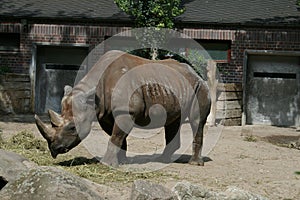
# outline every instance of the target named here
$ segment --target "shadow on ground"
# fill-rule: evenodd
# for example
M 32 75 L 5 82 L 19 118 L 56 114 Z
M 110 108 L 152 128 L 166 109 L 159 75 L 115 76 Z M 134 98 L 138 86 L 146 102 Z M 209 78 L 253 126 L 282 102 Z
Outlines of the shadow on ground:
M 72 159 L 57 163 L 57 165 L 64 166 L 75 166 L 84 165 L 95 164 L 100 163 L 101 159 L 100 157 L 89 158 L 83 157 L 77 157 L 73 159 Z M 151 162 L 159 162 L 154 160 L 160 156 L 160 154 L 155 154 L 153 155 L 139 155 L 131 157 L 128 157 L 126 164 L 145 164 Z M 191 155 L 188 155 L 184 154 L 180 156 L 178 155 L 173 155 L 179 157 L 178 159 L 174 161 L 174 163 L 187 164 L 189 161 L 191 157 Z M 204 162 L 208 162 L 212 161 L 212 159 L 208 157 L 203 157 L 204 161 Z M 167 164 L 169 163 L 165 163 L 163 164 Z
M 76 157 L 76 158 L 64 161 L 57 163 L 57 165 L 69 167 L 67 166 L 77 166 L 81 165 L 94 164 L 99 163 L 99 160 L 96 158 L 92 158 L 80 157 Z
M 296 136 L 286 135 L 272 135 L 270 136 L 262 137 L 261 139 L 266 142 L 268 142 L 275 145 L 283 147 L 294 148 L 299 149 L 300 151 L 300 135 Z

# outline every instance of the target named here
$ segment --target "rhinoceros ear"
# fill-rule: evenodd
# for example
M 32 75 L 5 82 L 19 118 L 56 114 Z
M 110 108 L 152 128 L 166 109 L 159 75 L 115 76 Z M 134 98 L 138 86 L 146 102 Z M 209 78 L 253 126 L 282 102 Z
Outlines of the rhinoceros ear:
M 75 98 L 76 98 L 78 99 L 80 103 L 86 103 L 88 99 L 92 97 L 92 95 L 96 94 L 95 93 L 96 87 L 94 87 L 88 90 L 89 91 L 82 92 L 78 94 L 77 94 Z
M 72 90 L 72 87 L 68 85 L 67 84 L 64 88 L 64 96 L 66 96 L 70 94 L 71 94 Z
M 94 98 L 92 98 L 95 93 L 95 87 L 94 87 L 89 90 L 84 92 L 81 92 L 77 94 L 73 97 L 73 105 L 74 105 L 73 109 L 77 109 L 82 111 L 86 111 L 87 107 L 94 108 L 94 105 L 91 104 L 94 104 Z M 89 106 L 93 105 L 92 106 L 92 107 Z
M 58 127 L 62 125 L 63 123 L 63 118 L 57 113 L 50 109 L 49 111 L 48 109 L 48 114 L 49 114 L 52 126 Z

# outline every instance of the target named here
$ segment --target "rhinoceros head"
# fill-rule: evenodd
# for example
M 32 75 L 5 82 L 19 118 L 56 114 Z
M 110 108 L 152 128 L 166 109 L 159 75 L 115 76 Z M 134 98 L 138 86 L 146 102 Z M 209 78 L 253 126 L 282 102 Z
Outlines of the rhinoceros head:
M 90 132 L 91 128 L 92 119 L 91 114 L 92 113 L 86 102 L 87 95 L 84 93 L 78 93 L 74 95 L 70 86 L 65 86 L 65 93 L 61 103 L 62 109 L 61 114 L 56 113 L 52 110 L 48 110 L 49 118 L 50 116 L 51 125 L 46 124 L 35 114 L 35 119 L 37 127 L 43 137 L 47 140 L 50 151 L 53 158 L 56 158 L 58 154 L 62 154 L 67 152 L 79 144 L 87 135 Z

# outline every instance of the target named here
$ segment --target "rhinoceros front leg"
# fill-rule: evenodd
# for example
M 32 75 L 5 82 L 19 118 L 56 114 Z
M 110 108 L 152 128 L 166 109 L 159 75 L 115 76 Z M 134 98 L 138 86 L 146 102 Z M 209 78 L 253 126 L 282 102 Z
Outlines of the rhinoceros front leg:
M 123 141 L 121 149 L 118 154 L 118 161 L 121 163 L 126 163 L 127 161 L 126 153 L 127 151 L 127 143 L 126 139 L 127 135 L 123 140 Z M 110 136 L 112 136 L 113 129 L 114 125 L 113 125 L 114 123 L 107 122 L 105 121 L 99 121 L 100 124 L 103 130 Z
M 133 127 L 131 117 L 126 115 L 121 115 L 123 116 L 117 116 L 114 124 L 112 134 L 108 143 L 107 151 L 101 161 L 103 163 L 110 166 L 117 167 L 119 166 L 119 163 L 118 156 L 119 158 L 124 156 L 121 150 L 122 145 L 126 145 L 126 141 L 125 143 L 123 142 Z M 124 150 L 125 154 L 127 153 Z

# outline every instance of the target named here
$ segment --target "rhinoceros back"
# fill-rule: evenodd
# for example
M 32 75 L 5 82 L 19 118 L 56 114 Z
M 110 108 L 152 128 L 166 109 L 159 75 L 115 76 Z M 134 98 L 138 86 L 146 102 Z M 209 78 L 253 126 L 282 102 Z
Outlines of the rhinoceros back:
M 138 120 L 142 122 L 151 115 L 151 107 L 152 107 L 158 104 L 164 108 L 167 115 L 167 123 L 172 121 L 179 117 L 186 118 L 192 103 L 194 97 L 195 99 L 195 92 L 197 85 L 202 84 L 202 79 L 187 66 L 180 63 L 174 60 L 156 61 L 152 61 L 127 54 L 124 54 L 112 63 L 106 70 L 99 82 L 97 87 L 98 109 L 99 116 L 102 116 L 113 113 L 118 114 L 129 114 Z M 160 117 L 161 113 L 154 113 L 154 116 Z

